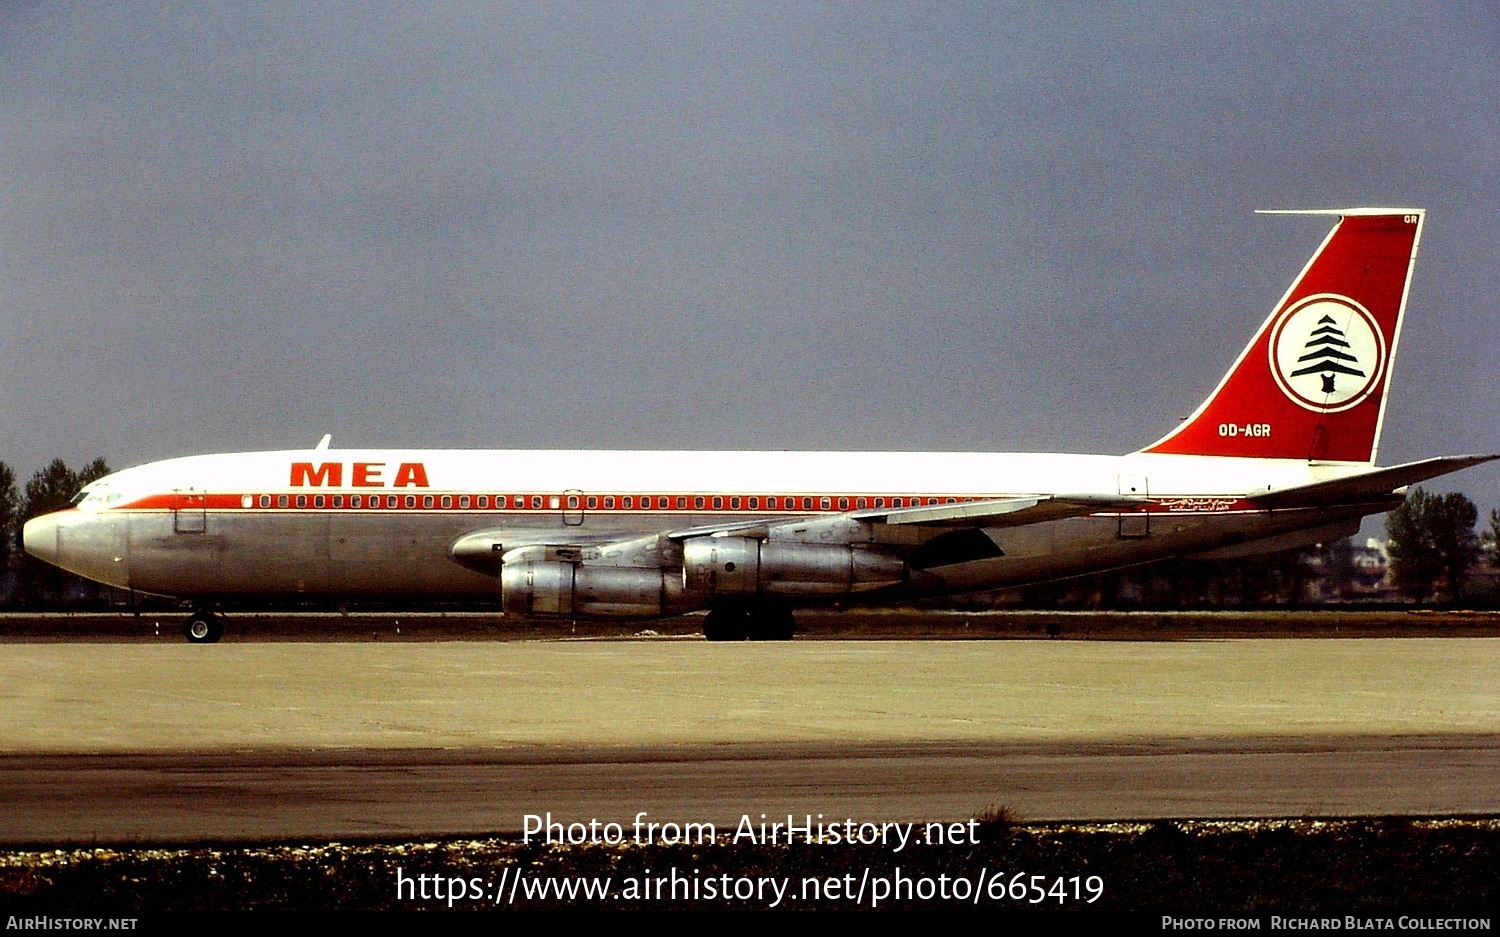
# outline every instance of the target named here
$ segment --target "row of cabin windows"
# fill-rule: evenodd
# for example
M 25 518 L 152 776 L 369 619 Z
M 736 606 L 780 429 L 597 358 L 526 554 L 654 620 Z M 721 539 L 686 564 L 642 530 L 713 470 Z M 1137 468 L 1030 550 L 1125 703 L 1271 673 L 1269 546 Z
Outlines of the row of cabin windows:
M 836 503 L 838 510 L 877 508 L 892 507 L 919 506 L 925 500 L 919 496 L 886 498 L 809 496 L 713 496 L 590 495 L 581 499 L 579 495 L 567 495 L 566 510 L 579 510 L 582 503 L 589 510 L 637 509 L 642 510 L 688 510 L 690 500 L 692 510 L 734 510 L 806 511 L 833 509 Z M 259 495 L 259 507 L 336 508 L 413 509 L 419 505 L 425 508 L 490 510 L 491 495 L 341 495 L 284 495 Z M 494 495 L 494 509 L 563 509 L 563 498 L 557 495 Z M 950 504 L 973 499 L 927 497 L 924 502 L 929 505 Z M 251 507 L 251 496 L 246 495 L 242 502 L 245 507 Z

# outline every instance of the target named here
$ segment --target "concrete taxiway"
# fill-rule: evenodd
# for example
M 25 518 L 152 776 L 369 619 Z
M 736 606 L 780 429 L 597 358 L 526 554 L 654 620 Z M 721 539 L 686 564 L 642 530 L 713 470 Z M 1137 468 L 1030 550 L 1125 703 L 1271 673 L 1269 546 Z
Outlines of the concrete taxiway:
M 628 821 L 643 811 L 662 821 L 727 823 L 746 815 L 809 814 L 872 820 L 962 818 L 1003 805 L 1026 819 L 1500 813 L 1500 639 L 1445 639 L 1153 642 L 808 642 L 714 645 L 695 640 L 401 644 L 255 643 L 202 646 L 147 644 L 8 644 L 0 655 L 0 839 L 12 843 L 220 840 L 459 834 L 520 829 L 525 815 Z

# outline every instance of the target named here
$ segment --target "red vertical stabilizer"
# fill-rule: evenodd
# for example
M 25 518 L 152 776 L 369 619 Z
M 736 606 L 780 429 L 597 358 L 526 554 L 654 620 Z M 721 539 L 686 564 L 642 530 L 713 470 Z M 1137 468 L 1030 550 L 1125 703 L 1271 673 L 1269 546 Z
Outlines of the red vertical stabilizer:
M 1366 209 L 1283 213 L 1339 215 L 1340 221 L 1209 398 L 1181 425 L 1142 452 L 1373 463 L 1423 218 L 1421 209 Z

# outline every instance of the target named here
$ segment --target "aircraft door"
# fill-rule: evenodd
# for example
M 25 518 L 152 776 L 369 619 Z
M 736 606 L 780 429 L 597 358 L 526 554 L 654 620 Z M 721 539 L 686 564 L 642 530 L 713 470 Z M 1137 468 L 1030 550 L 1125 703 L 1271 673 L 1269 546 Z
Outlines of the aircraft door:
M 1149 536 L 1150 515 L 1144 511 L 1137 512 L 1123 511 L 1119 516 L 1118 536 L 1122 539 L 1141 539 Z M 1149 492 L 1147 478 L 1143 475 L 1119 475 L 1118 480 L 1119 494 L 1126 496 L 1147 496 Z
M 569 489 L 564 492 L 562 520 L 565 526 L 579 526 L 583 524 L 584 518 L 584 496 L 581 490 L 575 489 Z
M 206 529 L 206 495 L 192 491 L 184 492 L 174 492 L 174 532 L 179 534 L 204 533 Z

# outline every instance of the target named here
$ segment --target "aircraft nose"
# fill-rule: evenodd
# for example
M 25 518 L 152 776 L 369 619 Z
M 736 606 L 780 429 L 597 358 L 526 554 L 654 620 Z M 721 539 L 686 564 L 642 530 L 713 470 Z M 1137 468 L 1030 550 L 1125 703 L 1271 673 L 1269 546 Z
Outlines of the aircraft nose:
M 58 524 L 55 513 L 38 517 L 26 522 L 22 531 L 23 548 L 27 554 L 55 565 L 58 558 Z
M 28 554 L 70 572 L 109 585 L 129 589 L 129 575 L 125 521 L 106 512 L 84 512 L 66 509 L 27 521 L 22 530 L 23 547 Z

